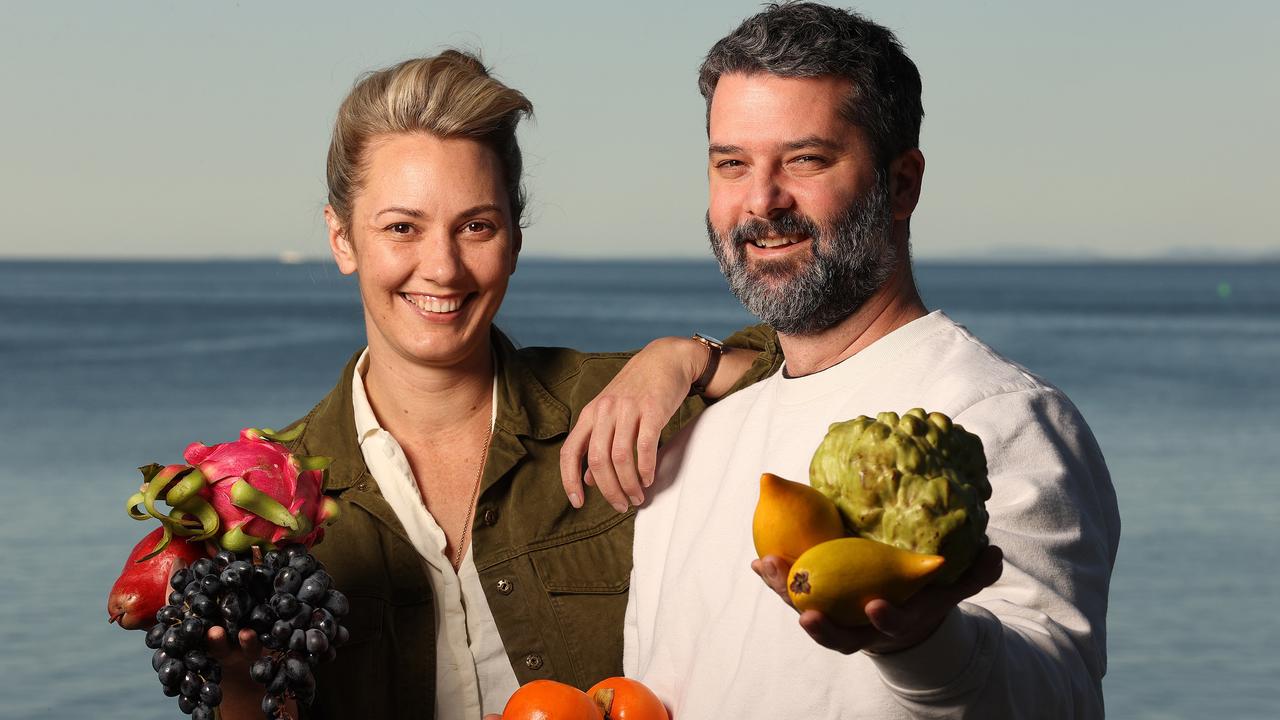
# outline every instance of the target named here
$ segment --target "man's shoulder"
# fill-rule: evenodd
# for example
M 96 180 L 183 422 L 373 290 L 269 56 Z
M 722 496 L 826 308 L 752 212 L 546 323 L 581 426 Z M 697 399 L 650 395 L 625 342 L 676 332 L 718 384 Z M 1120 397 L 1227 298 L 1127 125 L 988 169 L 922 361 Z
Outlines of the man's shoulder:
M 1050 382 L 994 349 L 964 327 L 944 315 L 939 314 L 937 329 L 912 350 L 911 366 L 916 369 L 917 381 L 927 394 L 946 396 L 954 407 L 966 407 L 987 398 L 1013 393 L 1062 394 Z

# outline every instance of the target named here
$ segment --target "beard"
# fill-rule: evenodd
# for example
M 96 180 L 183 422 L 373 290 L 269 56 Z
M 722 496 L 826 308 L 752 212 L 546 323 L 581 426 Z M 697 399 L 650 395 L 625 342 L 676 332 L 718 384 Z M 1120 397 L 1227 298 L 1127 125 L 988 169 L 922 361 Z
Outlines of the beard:
M 769 220 L 750 221 L 733 227 L 727 240 L 714 229 L 708 213 L 706 222 L 710 244 L 731 289 L 747 310 L 781 334 L 805 336 L 820 333 L 854 313 L 884 284 L 896 267 L 897 253 L 891 239 L 892 222 L 886 178 L 879 171 L 872 187 L 828 221 L 821 224 L 802 214 L 790 212 Z M 767 236 L 809 236 L 811 253 L 793 258 L 748 262 L 746 244 Z

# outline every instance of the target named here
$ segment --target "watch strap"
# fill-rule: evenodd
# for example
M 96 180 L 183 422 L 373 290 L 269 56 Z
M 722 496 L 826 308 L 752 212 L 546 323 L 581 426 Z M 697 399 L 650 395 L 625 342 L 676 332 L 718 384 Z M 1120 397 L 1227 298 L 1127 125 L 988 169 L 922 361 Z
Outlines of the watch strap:
M 697 333 L 693 333 L 692 339 L 703 345 L 708 350 L 706 362 L 702 371 L 692 385 L 690 395 L 703 395 L 707 390 L 708 386 L 714 377 L 724 350 L 724 346 L 722 342 L 714 338 Z

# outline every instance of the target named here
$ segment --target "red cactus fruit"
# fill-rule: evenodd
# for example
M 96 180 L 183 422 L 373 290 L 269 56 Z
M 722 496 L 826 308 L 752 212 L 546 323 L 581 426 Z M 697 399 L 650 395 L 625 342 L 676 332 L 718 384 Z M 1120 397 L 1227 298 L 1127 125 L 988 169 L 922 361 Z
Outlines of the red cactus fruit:
M 310 546 L 324 537 L 322 524 L 336 518 L 338 504 L 321 493 L 329 458 L 294 455 L 284 444 L 299 436 L 302 425 L 285 434 L 267 429 L 245 428 L 236 441 L 209 446 L 192 442 L 183 454 L 189 465 L 149 466 L 142 468 L 146 480 L 142 489 L 128 500 L 129 513 L 139 521 L 150 517 L 160 520 L 166 529 L 156 549 L 162 548 L 174 534 L 197 540 L 211 539 L 224 549 L 240 552 L 254 546 L 269 547 L 285 541 Z M 174 510 L 166 514 L 154 507 L 161 498 Z

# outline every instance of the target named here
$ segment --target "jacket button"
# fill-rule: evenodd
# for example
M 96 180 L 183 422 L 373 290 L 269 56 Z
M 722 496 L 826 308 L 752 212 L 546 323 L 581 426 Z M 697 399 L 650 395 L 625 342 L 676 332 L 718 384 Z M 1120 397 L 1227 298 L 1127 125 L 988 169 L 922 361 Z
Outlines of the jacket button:
M 509 580 L 504 578 L 497 581 L 496 587 L 499 592 L 504 595 L 509 595 L 513 589 L 513 585 Z
M 368 485 L 366 481 L 361 481 L 357 484 L 356 489 L 360 491 L 365 491 L 368 489 Z
M 542 667 L 543 663 L 543 659 L 541 655 L 534 653 L 532 653 L 525 656 L 524 661 L 527 667 L 530 669 L 536 670 Z
M 482 519 L 485 526 L 492 526 L 496 524 L 498 519 L 498 511 L 491 507 L 483 510 Z

